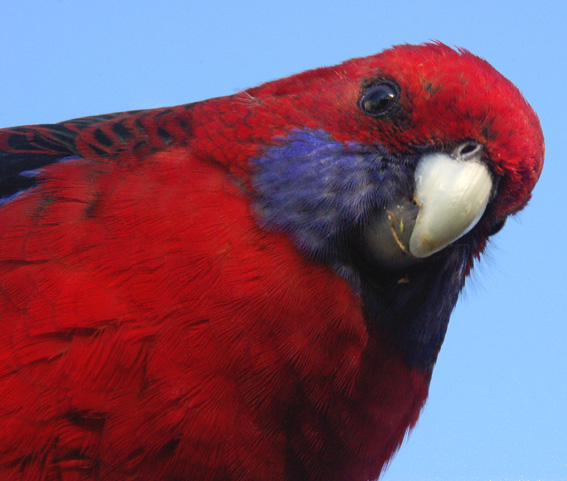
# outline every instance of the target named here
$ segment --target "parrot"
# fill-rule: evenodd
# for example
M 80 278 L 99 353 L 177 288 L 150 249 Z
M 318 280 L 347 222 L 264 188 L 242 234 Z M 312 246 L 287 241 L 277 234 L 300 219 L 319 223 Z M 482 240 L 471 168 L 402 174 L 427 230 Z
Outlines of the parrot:
M 539 119 L 518 88 L 483 59 L 464 49 L 433 41 L 415 45 L 403 44 L 334 66 L 317 68 L 224 96 L 178 106 L 89 116 L 58 123 L 0 128 L 0 480 L 15 481 L 369 481 L 378 479 L 420 416 L 449 319 L 469 274 L 505 221 L 526 206 L 544 165 L 544 139 Z

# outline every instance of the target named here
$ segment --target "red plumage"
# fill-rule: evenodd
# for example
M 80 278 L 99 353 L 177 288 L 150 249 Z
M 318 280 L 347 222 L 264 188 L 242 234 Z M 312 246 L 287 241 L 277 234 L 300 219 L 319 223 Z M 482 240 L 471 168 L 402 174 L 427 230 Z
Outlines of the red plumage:
M 370 329 L 360 294 L 329 265 L 300 254 L 288 232 L 261 227 L 250 204 L 254 196 L 254 159 L 294 129 L 323 129 L 340 142 L 378 143 L 396 154 L 420 145 L 445 147 L 471 137 L 487 144 L 493 169 L 500 177 L 498 198 L 473 233 L 480 254 L 491 222 L 524 206 L 542 167 L 543 139 L 537 118 L 516 89 L 482 60 L 437 44 L 418 47 L 403 46 L 366 59 L 356 59 L 339 66 L 307 72 L 228 97 L 186 106 L 81 119 L 55 125 L 0 130 L 0 151 L 20 158 L 69 159 L 57 163 L 43 162 L 38 184 L 0 206 L 0 426 L 0 479 L 53 481 L 238 480 L 368 480 L 376 478 L 417 418 L 426 397 L 431 370 L 409 366 L 386 328 Z M 361 85 L 376 75 L 396 77 L 412 108 L 403 129 L 363 115 L 358 106 Z

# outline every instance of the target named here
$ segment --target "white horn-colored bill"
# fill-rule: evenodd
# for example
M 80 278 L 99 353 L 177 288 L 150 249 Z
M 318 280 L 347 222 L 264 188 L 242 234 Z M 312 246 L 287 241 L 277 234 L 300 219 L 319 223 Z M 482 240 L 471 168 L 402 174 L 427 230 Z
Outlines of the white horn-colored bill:
M 490 172 L 484 163 L 474 160 L 462 160 L 456 159 L 445 153 L 427 154 L 420 160 L 415 173 L 415 200 L 420 208 L 409 243 L 409 249 L 412 255 L 419 258 L 427 257 L 439 251 L 471 230 L 481 218 L 489 201 L 492 188 L 492 180 Z

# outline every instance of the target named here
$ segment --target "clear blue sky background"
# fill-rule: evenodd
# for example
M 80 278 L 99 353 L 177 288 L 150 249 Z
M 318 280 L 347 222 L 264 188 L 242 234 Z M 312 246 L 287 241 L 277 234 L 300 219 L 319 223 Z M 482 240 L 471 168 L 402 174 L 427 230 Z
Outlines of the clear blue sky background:
M 520 87 L 541 118 L 547 145 L 546 165 L 531 204 L 496 237 L 488 255 L 473 275 L 454 313 L 433 378 L 429 401 L 415 430 L 392 463 L 383 480 L 567 480 L 567 369 L 566 216 L 564 207 L 567 167 L 565 162 L 567 94 L 567 12 L 559 1 L 378 1 L 254 1 L 0 0 L 0 126 L 52 122 L 93 114 L 179 104 L 218 96 L 317 66 L 330 65 L 355 56 L 370 55 L 399 42 L 417 43 L 433 39 L 466 48 L 485 58 Z

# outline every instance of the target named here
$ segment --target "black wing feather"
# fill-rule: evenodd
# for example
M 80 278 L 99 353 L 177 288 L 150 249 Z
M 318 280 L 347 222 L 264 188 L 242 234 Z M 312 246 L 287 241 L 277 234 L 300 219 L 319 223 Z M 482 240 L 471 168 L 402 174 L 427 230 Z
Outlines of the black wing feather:
M 65 159 L 79 156 L 76 145 L 77 137 L 86 129 L 94 125 L 103 123 L 128 114 L 134 114 L 140 111 L 133 111 L 80 118 L 54 124 L 46 124 L 0 129 L 0 204 L 19 192 L 34 187 L 38 181 L 32 172 L 45 166 Z
M 74 119 L 56 124 L 43 124 L 0 129 L 0 205 L 19 192 L 34 187 L 37 181 L 34 171 L 53 163 L 73 158 L 99 158 L 117 155 L 125 151 L 133 152 L 141 159 L 152 152 L 169 147 L 175 142 L 185 142 L 191 136 L 190 119 L 190 111 L 195 104 L 186 104 L 181 106 L 147 110 L 140 110 L 114 113 Z

